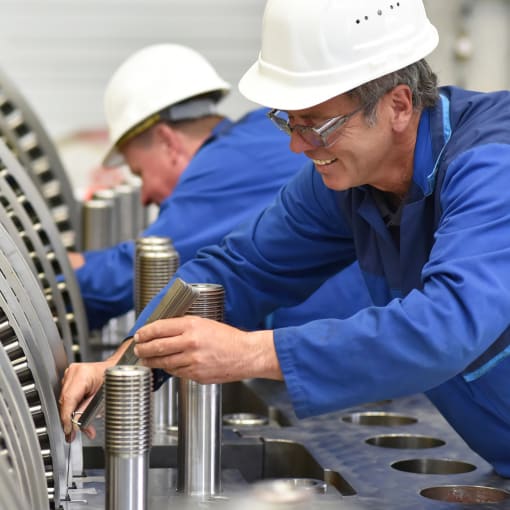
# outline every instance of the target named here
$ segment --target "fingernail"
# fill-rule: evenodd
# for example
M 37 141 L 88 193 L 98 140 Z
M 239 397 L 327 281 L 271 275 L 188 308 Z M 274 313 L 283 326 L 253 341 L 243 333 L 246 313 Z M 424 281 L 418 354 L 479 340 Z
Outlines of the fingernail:
M 71 432 L 72 430 L 72 426 L 65 426 L 64 429 L 64 433 L 67 437 Z
M 139 340 L 139 336 L 138 333 L 135 333 L 134 338 L 133 336 L 133 340 L 136 344 Z

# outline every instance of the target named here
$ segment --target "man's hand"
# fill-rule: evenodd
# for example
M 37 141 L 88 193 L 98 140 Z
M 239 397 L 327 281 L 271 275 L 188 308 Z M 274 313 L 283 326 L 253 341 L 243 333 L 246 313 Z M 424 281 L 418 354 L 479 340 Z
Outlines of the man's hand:
M 131 342 L 131 339 L 122 344 L 116 352 L 111 357 L 104 361 L 91 363 L 73 363 L 65 370 L 61 385 L 61 391 L 59 399 L 60 417 L 67 441 L 70 442 L 74 439 L 78 426 L 72 423 L 71 418 L 74 411 L 78 413 L 76 418 L 79 422 L 79 413 L 84 411 L 89 403 L 100 387 L 104 379 L 104 373 L 107 368 L 116 364 L 118 360 Z M 91 439 L 95 437 L 95 430 L 93 426 L 82 429 Z
M 144 326 L 138 330 L 134 337 L 136 343 L 135 352 L 145 366 L 162 369 L 175 376 L 192 380 L 205 384 L 230 382 L 255 377 L 281 380 L 282 376 L 275 350 L 272 331 L 246 332 L 209 319 L 193 316 L 186 316 L 177 318 L 159 320 Z
M 85 260 L 83 255 L 81 253 L 77 252 L 69 252 L 67 253 L 69 260 L 70 264 L 73 270 L 76 270 L 80 268 L 85 264 Z
M 79 422 L 79 414 L 86 408 L 88 403 L 95 394 L 103 382 L 104 372 L 108 366 L 105 362 L 98 362 L 96 363 L 72 363 L 66 370 L 64 374 L 59 402 L 60 410 L 60 416 L 66 438 L 69 442 L 74 440 L 77 427 L 71 420 L 72 413 L 76 410 L 78 414 L 76 418 Z M 89 427 L 83 431 L 91 438 L 95 437 L 95 431 L 93 427 Z

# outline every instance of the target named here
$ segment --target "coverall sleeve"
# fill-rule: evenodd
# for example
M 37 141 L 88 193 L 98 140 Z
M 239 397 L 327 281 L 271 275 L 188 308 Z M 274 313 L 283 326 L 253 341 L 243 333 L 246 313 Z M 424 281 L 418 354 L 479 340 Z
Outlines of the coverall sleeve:
M 133 283 L 134 251 L 134 242 L 128 241 L 107 249 L 84 252 L 85 264 L 75 272 L 85 306 L 89 328 L 92 330 L 101 328 L 112 318 L 126 313 L 133 308 L 134 304 L 132 287 Z

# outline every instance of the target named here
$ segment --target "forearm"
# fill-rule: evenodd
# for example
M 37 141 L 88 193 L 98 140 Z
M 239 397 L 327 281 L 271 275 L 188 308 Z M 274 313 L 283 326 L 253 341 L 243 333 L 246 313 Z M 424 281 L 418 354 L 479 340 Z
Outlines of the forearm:
M 275 348 L 273 334 L 273 330 L 266 330 L 247 333 L 246 366 L 243 378 L 248 378 L 252 377 L 263 378 L 278 380 L 283 380 L 283 377 Z

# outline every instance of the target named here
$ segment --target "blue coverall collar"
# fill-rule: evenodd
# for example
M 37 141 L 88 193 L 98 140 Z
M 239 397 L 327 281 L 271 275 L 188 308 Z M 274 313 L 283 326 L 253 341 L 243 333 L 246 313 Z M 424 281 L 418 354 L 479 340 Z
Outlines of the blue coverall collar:
M 447 97 L 441 94 L 437 105 L 433 108 L 424 110 L 421 116 L 418 128 L 417 138 L 415 147 L 413 177 L 413 183 L 418 186 L 424 196 L 429 196 L 434 190 L 436 174 L 443 151 L 451 135 L 449 101 Z

